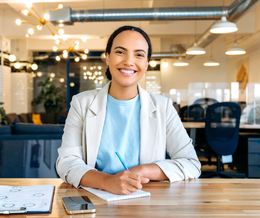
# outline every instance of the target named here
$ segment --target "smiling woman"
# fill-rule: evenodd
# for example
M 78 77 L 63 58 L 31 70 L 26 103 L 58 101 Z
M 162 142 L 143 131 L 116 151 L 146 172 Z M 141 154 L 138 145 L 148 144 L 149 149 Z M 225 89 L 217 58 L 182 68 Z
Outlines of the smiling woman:
M 192 142 L 182 124 L 171 100 L 162 96 L 147 92 L 139 86 L 138 81 L 143 77 L 148 66 L 152 51 L 150 39 L 144 31 L 139 28 L 131 26 L 123 26 L 116 30 L 109 38 L 106 49 L 106 62 L 108 66 L 106 74 L 110 81 L 103 89 L 83 92 L 73 97 L 70 110 L 67 118 L 62 141 L 62 146 L 58 149 L 59 155 L 57 162 L 57 171 L 64 181 L 77 187 L 84 186 L 103 189 L 116 194 L 130 194 L 142 188 L 142 184 L 154 180 L 168 180 L 172 182 L 185 179 L 196 178 L 200 175 L 201 166 L 194 149 Z M 125 163 L 126 169 L 116 156 L 116 152 L 120 153 Z M 166 161 L 166 152 L 171 159 Z

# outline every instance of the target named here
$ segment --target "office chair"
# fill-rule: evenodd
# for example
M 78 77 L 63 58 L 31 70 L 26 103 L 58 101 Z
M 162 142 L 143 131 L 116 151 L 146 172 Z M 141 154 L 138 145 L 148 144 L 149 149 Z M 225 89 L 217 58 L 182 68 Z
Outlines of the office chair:
M 244 177 L 246 174 L 236 173 L 227 173 L 221 172 L 221 155 L 232 155 L 236 151 L 238 143 L 239 133 L 239 126 L 240 122 L 241 110 L 240 106 L 236 103 L 230 102 L 221 102 L 223 103 L 218 103 L 211 105 L 207 108 L 206 115 L 205 127 L 206 139 L 211 151 L 207 152 L 213 152 L 217 157 L 217 171 L 213 173 L 205 174 L 205 173 L 200 177 L 205 178 L 209 178 L 217 176 L 224 178 L 232 178 L 233 176 L 238 177 Z
M 182 107 L 180 111 L 180 115 L 182 122 L 203 122 L 205 121 L 204 116 L 204 109 L 198 104 L 195 104 L 191 105 Z

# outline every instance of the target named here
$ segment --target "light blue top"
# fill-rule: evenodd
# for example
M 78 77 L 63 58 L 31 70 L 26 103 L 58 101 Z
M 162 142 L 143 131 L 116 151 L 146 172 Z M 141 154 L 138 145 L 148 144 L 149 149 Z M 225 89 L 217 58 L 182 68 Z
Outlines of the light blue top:
M 127 167 L 130 168 L 134 166 L 139 165 L 140 149 L 140 112 L 141 106 L 139 94 L 134 98 L 130 100 L 119 100 L 115 99 L 108 94 L 106 110 L 106 115 L 101 138 L 97 159 L 96 165 L 96 169 L 103 172 L 111 174 L 115 174 L 121 171 L 125 170 L 124 167 L 114 152 L 118 151 L 119 152 Z

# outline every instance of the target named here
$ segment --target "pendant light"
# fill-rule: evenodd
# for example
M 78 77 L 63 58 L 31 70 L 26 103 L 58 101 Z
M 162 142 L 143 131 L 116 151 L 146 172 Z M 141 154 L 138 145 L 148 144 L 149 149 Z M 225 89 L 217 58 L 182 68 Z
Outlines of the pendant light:
M 196 39 L 196 31 L 197 33 L 196 29 L 197 31 L 196 26 L 196 19 L 195 22 L 195 26 L 194 24 L 195 28 L 195 42 L 192 47 L 191 47 L 186 50 L 186 54 L 189 55 L 201 55 L 206 53 L 204 49 L 198 46 Z M 196 6 L 196 0 L 195 1 L 195 8 Z
M 235 23 L 227 21 L 227 18 L 224 14 L 221 18 L 221 21 L 218 22 L 211 27 L 210 32 L 216 34 L 224 34 L 229 33 L 236 32 L 238 29 Z
M 214 43 L 211 43 L 211 52 L 210 59 L 203 63 L 205 64 L 202 65 L 207 66 L 219 66 L 219 62 L 217 62 L 217 61 L 213 59 L 212 54 L 212 44 Z
M 188 66 L 189 65 L 188 62 L 185 61 L 180 57 L 177 61 L 173 63 L 173 66 L 181 66 L 179 67 L 184 66 Z
M 227 55 L 242 55 L 246 53 L 246 52 L 243 48 L 239 47 L 238 46 L 237 42 L 235 40 L 233 47 L 228 49 L 225 53 Z
M 201 55 L 206 53 L 204 49 L 198 46 L 197 42 L 195 42 L 192 47 L 191 47 L 186 50 L 186 54 L 191 55 Z

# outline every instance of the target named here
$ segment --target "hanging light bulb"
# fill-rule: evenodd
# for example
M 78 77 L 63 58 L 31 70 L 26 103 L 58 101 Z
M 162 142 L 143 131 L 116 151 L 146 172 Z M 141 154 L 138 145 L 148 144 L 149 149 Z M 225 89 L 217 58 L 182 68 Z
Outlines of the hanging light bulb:
M 16 22 L 17 25 L 21 25 L 22 21 L 19 19 L 17 19 Z
M 53 51 L 57 51 L 58 50 L 57 46 L 53 46 Z
M 9 56 L 9 61 L 14 62 L 16 60 L 16 56 L 12 54 L 10 55 Z
M 210 30 L 211 33 L 218 34 L 223 34 L 227 33 L 236 32 L 238 29 L 235 23 L 227 21 L 227 18 L 224 14 L 221 18 L 221 21 L 220 21 L 212 26 Z
M 50 17 L 49 14 L 44 14 L 44 16 L 43 16 L 45 20 L 49 20 Z
M 74 47 L 77 51 L 79 49 L 79 45 L 75 45 Z
M 201 55 L 206 53 L 204 49 L 198 46 L 199 45 L 195 42 L 192 47 L 188 48 L 186 52 L 186 54 L 191 55 Z
M 79 62 L 80 58 L 78 57 L 77 56 L 74 60 L 77 62 Z
M 36 73 L 38 77 L 41 77 L 42 75 L 42 71 L 41 73 L 40 71 Z
M 34 62 L 31 66 L 32 70 L 37 70 L 38 69 L 38 65 L 35 63 Z
M 207 66 L 219 66 L 219 62 L 217 62 L 217 61 L 213 59 L 212 55 L 212 51 L 213 43 L 211 43 L 211 44 L 210 59 L 203 63 L 205 64 L 202 65 Z
M 60 81 L 62 83 L 66 80 L 64 78 L 60 78 L 59 82 Z
M 58 61 L 60 61 L 61 57 L 60 59 L 60 56 L 56 56 L 55 59 Z
M 165 68 L 169 67 L 168 66 L 168 62 L 164 61 L 162 63 L 162 67 Z
M 84 51 L 86 54 L 90 51 L 86 48 Z
M 86 60 L 87 59 L 87 55 L 85 54 L 83 54 L 82 57 L 83 60 Z
M 22 14 L 23 13 L 26 17 L 29 13 L 29 11 L 28 10 L 23 10 Z
M 29 29 L 28 30 L 28 34 L 32 35 L 34 32 L 35 31 L 31 28 Z
M 226 51 L 225 54 L 228 55 L 241 55 L 246 53 L 246 52 L 243 48 L 239 47 L 238 46 L 236 40 L 234 43 L 234 46 Z
M 188 66 L 189 65 L 188 62 L 187 62 L 183 60 L 181 59 L 183 58 L 179 58 L 176 62 L 173 63 L 173 66 Z
M 59 39 L 58 38 L 58 37 L 55 33 L 53 36 L 54 41 L 55 40 Z
M 63 53 L 63 57 L 66 58 L 68 57 L 68 53 Z
M 65 41 L 67 41 L 67 36 L 63 36 L 62 39 Z
M 37 29 L 40 30 L 42 29 L 42 25 L 40 23 L 38 26 L 37 24 Z
M 55 42 L 57 45 L 60 44 L 60 40 L 56 40 Z
M 64 34 L 64 30 L 63 29 L 59 29 L 58 32 L 61 36 L 62 35 Z
M 19 64 L 21 63 L 15 63 L 14 66 L 14 68 L 19 69 L 21 65 Z
M 150 61 L 149 63 L 151 67 L 155 67 L 157 64 L 157 62 L 153 60 L 154 61 Z

